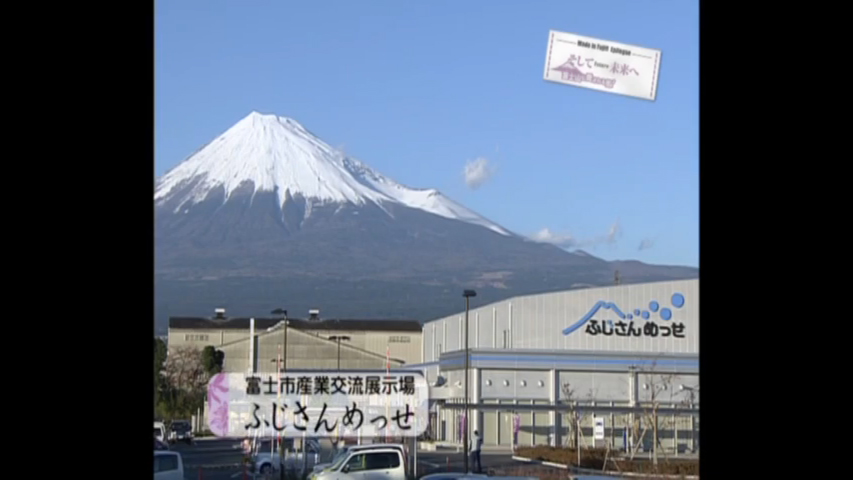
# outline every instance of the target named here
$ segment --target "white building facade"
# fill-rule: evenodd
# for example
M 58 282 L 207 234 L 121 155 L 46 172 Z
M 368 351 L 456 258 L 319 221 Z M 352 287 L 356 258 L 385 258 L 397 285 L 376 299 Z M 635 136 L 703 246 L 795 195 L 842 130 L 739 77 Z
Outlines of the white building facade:
M 582 445 L 649 450 L 654 440 L 653 427 L 657 423 L 657 440 L 662 451 L 699 452 L 699 279 L 584 289 L 518 297 L 469 310 L 468 315 L 468 387 L 470 430 L 482 433 L 485 445 L 567 445 L 579 441 Z M 466 423 L 464 414 L 465 328 L 465 312 L 425 323 L 423 330 L 423 370 L 432 385 L 431 397 L 436 401 L 430 429 L 438 441 L 459 444 Z

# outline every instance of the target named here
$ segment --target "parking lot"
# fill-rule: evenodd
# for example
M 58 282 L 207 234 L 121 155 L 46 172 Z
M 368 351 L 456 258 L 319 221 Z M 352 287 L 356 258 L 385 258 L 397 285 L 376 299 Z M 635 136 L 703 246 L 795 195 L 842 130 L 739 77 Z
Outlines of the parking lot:
M 231 480 L 243 478 L 244 474 L 241 464 L 242 454 L 239 440 L 217 439 L 196 440 L 193 445 L 177 444 L 171 446 L 172 451 L 180 452 L 183 459 L 186 479 L 221 480 Z M 451 471 L 461 472 L 464 468 L 463 454 L 454 450 L 432 452 L 418 451 L 418 476 L 434 472 Z M 490 468 L 498 468 L 514 464 L 508 451 L 494 452 L 484 451 L 481 457 L 484 471 Z M 248 474 L 249 479 L 254 477 Z

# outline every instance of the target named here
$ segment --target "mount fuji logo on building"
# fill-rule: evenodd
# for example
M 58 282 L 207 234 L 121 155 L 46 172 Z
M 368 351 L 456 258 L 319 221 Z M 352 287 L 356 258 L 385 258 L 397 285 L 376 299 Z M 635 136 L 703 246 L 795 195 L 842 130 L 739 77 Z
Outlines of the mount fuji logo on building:
M 666 307 L 662 308 L 657 300 L 652 300 L 648 305 L 648 309 L 634 309 L 632 313 L 625 313 L 614 302 L 599 301 L 577 322 L 563 330 L 563 335 L 569 335 L 586 325 L 585 332 L 589 335 L 595 336 L 602 335 L 607 336 L 632 337 L 665 337 L 684 338 L 684 324 L 679 322 L 668 323 L 673 320 L 673 309 L 681 309 L 685 304 L 685 297 L 680 293 L 674 293 L 670 299 L 672 308 Z M 665 323 L 659 324 L 652 319 L 653 314 L 657 314 Z M 606 318 L 609 312 L 619 319 L 615 321 L 611 318 Z M 594 318 L 598 314 L 601 318 Z

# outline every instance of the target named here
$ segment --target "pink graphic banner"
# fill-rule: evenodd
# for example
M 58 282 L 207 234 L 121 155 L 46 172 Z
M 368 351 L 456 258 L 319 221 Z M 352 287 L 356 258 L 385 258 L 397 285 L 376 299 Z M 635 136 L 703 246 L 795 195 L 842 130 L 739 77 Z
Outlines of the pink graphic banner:
M 402 372 L 350 371 L 344 372 L 289 371 L 285 374 L 257 374 L 253 376 L 237 373 L 221 373 L 212 377 L 208 386 L 209 429 L 218 437 L 242 437 L 248 435 L 300 437 L 306 434 L 315 437 L 334 437 L 340 435 L 361 435 L 367 437 L 386 435 L 413 437 L 424 433 L 428 425 L 429 399 L 429 387 L 421 372 Z

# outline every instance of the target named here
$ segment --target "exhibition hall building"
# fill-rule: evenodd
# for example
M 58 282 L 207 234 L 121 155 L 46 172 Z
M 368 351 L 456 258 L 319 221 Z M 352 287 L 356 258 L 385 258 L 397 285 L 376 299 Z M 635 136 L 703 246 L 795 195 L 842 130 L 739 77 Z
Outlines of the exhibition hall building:
M 699 279 L 582 289 L 517 297 L 475 308 L 477 297 L 470 298 L 471 306 L 467 313 L 468 392 L 469 432 L 480 431 L 485 445 L 517 446 L 540 445 L 575 445 L 650 451 L 654 440 L 655 422 L 660 449 L 676 453 L 699 452 Z M 422 334 L 423 363 L 401 367 L 420 369 L 428 378 L 432 403 L 430 434 L 436 441 L 460 445 L 466 424 L 465 412 L 466 316 L 465 299 L 460 297 L 462 312 L 425 323 Z

